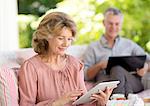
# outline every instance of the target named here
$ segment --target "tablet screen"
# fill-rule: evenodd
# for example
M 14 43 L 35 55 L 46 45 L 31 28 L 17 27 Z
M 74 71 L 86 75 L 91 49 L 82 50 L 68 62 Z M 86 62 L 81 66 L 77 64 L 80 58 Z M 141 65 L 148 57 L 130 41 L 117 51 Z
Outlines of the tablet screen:
M 136 71 L 137 68 L 139 68 L 139 69 L 143 67 L 146 59 L 146 55 L 138 55 L 136 56 L 115 56 L 109 57 L 108 64 L 107 63 L 106 73 L 109 74 L 110 74 L 110 72 L 111 68 L 118 65 L 122 67 L 128 71 L 131 72 Z
M 98 91 L 100 90 L 104 91 L 106 88 L 107 87 L 111 88 L 115 88 L 118 86 L 116 85 L 120 83 L 120 81 L 110 81 L 108 82 L 103 82 L 98 84 L 87 92 L 74 102 L 73 101 L 73 105 L 77 105 L 87 103 L 91 101 L 91 99 L 90 98 L 92 94 L 100 92 Z

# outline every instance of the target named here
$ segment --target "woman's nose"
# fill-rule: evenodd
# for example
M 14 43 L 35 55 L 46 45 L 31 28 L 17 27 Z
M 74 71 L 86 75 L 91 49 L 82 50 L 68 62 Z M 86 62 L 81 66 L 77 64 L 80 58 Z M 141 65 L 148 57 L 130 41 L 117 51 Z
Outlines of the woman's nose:
M 63 46 L 66 47 L 70 45 L 70 42 L 67 40 L 66 39 L 63 43 Z

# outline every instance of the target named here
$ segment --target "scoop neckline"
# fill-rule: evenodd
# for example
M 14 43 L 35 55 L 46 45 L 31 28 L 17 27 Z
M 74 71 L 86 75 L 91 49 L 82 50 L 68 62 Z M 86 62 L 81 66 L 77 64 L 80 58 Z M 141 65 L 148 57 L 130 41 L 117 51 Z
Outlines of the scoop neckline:
M 43 62 L 39 55 L 36 55 L 37 59 L 39 60 L 40 64 L 44 65 L 45 67 L 53 71 L 57 72 L 61 71 L 61 72 L 66 68 L 68 64 L 68 60 L 69 56 L 66 54 L 65 53 L 66 57 L 66 64 L 64 65 L 65 66 L 60 69 L 54 69 L 50 66 L 49 66 Z

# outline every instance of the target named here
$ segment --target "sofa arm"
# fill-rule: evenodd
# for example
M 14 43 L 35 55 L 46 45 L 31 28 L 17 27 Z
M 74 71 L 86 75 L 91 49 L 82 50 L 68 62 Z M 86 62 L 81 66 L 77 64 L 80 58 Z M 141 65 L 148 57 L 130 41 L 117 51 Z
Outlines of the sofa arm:
M 144 86 L 144 89 L 150 89 L 150 72 L 147 72 L 146 75 L 144 75 L 143 79 L 142 77 L 142 82 Z

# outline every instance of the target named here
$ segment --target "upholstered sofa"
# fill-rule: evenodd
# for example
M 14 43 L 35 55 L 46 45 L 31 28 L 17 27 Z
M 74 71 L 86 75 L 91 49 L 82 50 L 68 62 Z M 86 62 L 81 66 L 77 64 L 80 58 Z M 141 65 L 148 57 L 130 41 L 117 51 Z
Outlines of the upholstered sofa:
M 1 51 L 0 54 L 0 106 L 18 106 L 18 102 L 19 98 L 18 93 L 17 76 L 17 73 L 20 66 L 25 60 L 36 54 L 33 50 L 32 48 L 27 48 L 25 49 L 21 49 L 13 51 Z M 72 55 L 76 57 L 81 59 L 84 52 L 87 46 L 85 45 L 79 46 L 72 46 L 68 48 L 67 53 Z M 150 73 L 147 73 L 142 80 L 144 85 L 145 90 L 144 91 L 139 93 L 138 95 L 141 97 L 145 97 L 149 96 L 150 98 Z M 90 89 L 93 85 L 93 83 L 87 82 L 85 80 L 85 82 L 87 89 Z

